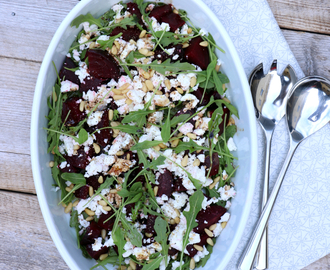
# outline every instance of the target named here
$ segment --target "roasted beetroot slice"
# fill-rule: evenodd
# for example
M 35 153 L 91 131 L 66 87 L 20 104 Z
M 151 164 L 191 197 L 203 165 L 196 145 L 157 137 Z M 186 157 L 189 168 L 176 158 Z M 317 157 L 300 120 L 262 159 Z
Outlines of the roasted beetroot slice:
M 98 90 L 98 88 L 97 87 L 102 85 L 103 80 L 98 78 L 96 78 L 92 76 L 93 77 L 86 77 L 82 83 L 81 82 L 80 89 L 78 89 L 82 92 L 87 92 L 89 90 L 97 92 Z
M 135 203 L 131 203 L 126 205 L 125 205 L 127 217 L 129 213 L 130 214 L 131 214 L 133 209 L 134 209 L 135 205 Z
M 219 158 L 217 153 L 212 153 L 212 166 L 211 171 L 209 175 L 209 176 L 213 176 L 217 174 L 218 174 L 219 168 Z M 211 167 L 210 156 L 206 156 L 204 164 L 205 163 L 208 172 L 208 168 L 210 168 Z
M 159 184 L 158 189 L 157 196 L 160 197 L 163 195 L 165 195 L 169 197 L 171 196 L 173 189 L 173 176 L 171 172 L 166 169 L 165 169 L 164 173 L 159 176 L 158 180 Z
M 193 92 L 193 94 L 197 97 L 200 102 L 199 103 L 200 106 L 204 106 L 208 104 L 210 100 L 210 96 L 205 90 L 204 98 L 203 95 L 204 91 L 204 89 L 200 87 L 198 87 L 196 91 Z M 203 96 L 203 99 L 204 100 L 201 100 L 202 98 Z
M 155 219 L 156 221 L 157 216 L 153 215 L 148 215 L 148 219 L 147 219 L 145 231 L 146 233 L 150 233 L 154 234 L 156 233 L 154 229 Z
M 168 250 L 168 255 L 173 256 L 175 256 L 179 251 L 174 248 L 171 248 L 171 246 Z
M 149 17 L 153 17 L 157 19 L 156 20 L 160 22 L 162 17 L 167 14 L 173 12 L 171 4 L 167 4 L 165 5 L 157 6 L 150 12 Z
M 101 229 L 95 221 L 91 221 L 89 226 L 86 229 L 85 233 L 80 241 L 81 245 L 85 245 L 92 244 L 95 242 L 94 239 L 100 237 L 101 233 Z
M 92 49 L 93 50 L 88 50 L 87 54 L 89 65 L 89 71 L 91 75 L 97 78 L 106 80 L 107 79 L 113 79 L 118 80 L 120 76 L 120 69 L 117 63 L 114 59 L 107 51 Z
M 198 223 L 198 226 L 193 229 L 194 232 L 199 233 L 204 233 L 204 229 L 218 222 L 223 214 L 225 214 L 227 210 L 224 207 L 217 205 L 214 204 L 206 208 L 206 210 L 201 210 L 197 215 L 196 219 Z
M 90 186 L 92 186 L 95 191 L 98 189 L 101 184 L 98 181 L 98 180 L 100 176 L 101 175 L 96 175 L 92 176 L 88 178 L 86 178 L 86 184 Z
M 109 144 L 113 137 L 112 135 L 113 133 L 112 129 L 108 128 L 109 129 L 103 129 L 96 132 L 94 134 L 96 138 L 96 142 L 103 147 L 104 147 Z M 110 126 L 110 124 L 108 116 L 108 112 L 106 109 L 103 114 L 100 122 L 94 127 L 93 126 L 93 130 L 95 130 Z
M 79 98 L 78 97 L 74 97 L 66 100 L 63 104 L 62 108 L 62 112 L 61 119 L 63 123 L 65 120 L 66 119 L 65 125 L 68 126 L 75 126 L 86 117 L 86 113 L 79 110 L 79 107 L 80 103 L 78 102 Z
M 134 26 L 133 28 L 127 27 L 127 29 L 125 29 L 121 27 L 117 26 L 119 27 L 114 28 L 110 35 L 110 36 L 114 36 L 120 34 L 118 33 L 122 33 L 121 38 L 126 41 L 128 42 L 129 41 L 132 39 L 136 41 L 139 39 L 139 36 L 141 32 L 138 28 Z
M 163 62 L 164 61 L 169 58 L 171 58 L 173 62 L 174 61 L 181 61 L 184 57 L 184 51 L 182 47 L 182 44 L 178 44 L 174 46 L 171 45 L 166 47 L 165 49 L 170 49 L 174 48 L 174 52 L 170 55 L 160 48 L 156 49 L 154 55 L 155 59 L 160 60 Z M 172 58 L 177 55 L 178 55 L 178 57 L 174 59 Z
M 89 151 L 87 152 L 84 151 L 84 147 L 80 147 L 77 151 L 77 155 L 69 156 L 65 156 L 66 160 L 73 166 L 80 169 L 85 169 L 88 164 L 89 164 L 90 160 L 94 154 L 95 153 L 93 147 L 89 147 Z
M 135 270 L 142 270 L 143 266 L 144 265 L 140 265 L 138 264 L 137 263 L 136 268 Z
M 206 70 L 210 62 L 209 52 L 207 47 L 200 46 L 200 43 L 204 40 L 199 36 L 197 37 L 192 39 L 190 43 L 189 47 L 186 48 L 185 53 L 185 57 L 188 62 L 195 65 L 199 66 L 202 70 Z
M 135 3 L 130 2 L 128 3 L 127 4 L 127 11 L 131 13 L 132 14 L 136 15 L 138 19 L 138 23 L 142 26 L 143 26 L 142 15 L 139 9 L 137 4 Z
M 65 68 L 68 68 L 73 69 L 77 67 L 73 60 L 71 58 L 67 57 L 66 57 L 65 61 L 61 70 L 60 71 L 59 76 L 61 80 L 68 80 L 74 83 L 79 85 L 80 83 L 79 77 L 72 71 Z
M 178 192 L 183 192 L 188 190 L 183 186 L 182 181 L 182 179 L 180 178 L 176 178 L 175 180 L 174 178 L 173 191 Z
M 78 173 L 79 170 L 71 165 L 71 164 L 68 163 L 66 167 L 62 168 L 61 169 L 58 165 L 58 167 L 62 173 Z
M 80 188 L 76 190 L 74 194 L 76 198 L 83 199 L 87 199 L 87 198 L 89 194 L 89 186 L 85 185 L 86 186 L 83 186 Z
M 112 230 L 115 220 L 115 215 L 114 217 L 113 214 L 114 213 L 113 211 L 110 211 L 106 214 L 101 214 L 99 219 L 98 222 L 98 226 L 101 228 L 108 230 Z M 109 220 L 108 219 L 112 216 L 113 216 L 110 220 Z M 107 220 L 109 221 L 105 221 Z
M 168 13 L 161 17 L 161 21 L 165 23 L 168 23 L 170 27 L 170 31 L 173 32 L 178 29 L 178 28 L 183 26 L 185 23 L 185 21 L 179 16 L 181 15 L 171 12 L 173 13 Z
M 109 249 L 109 247 L 103 246 L 100 250 L 96 251 L 93 250 L 92 245 L 93 244 L 89 244 L 87 245 L 86 246 L 86 250 L 91 257 L 96 260 L 98 260 L 101 255 L 104 254 L 108 253 Z

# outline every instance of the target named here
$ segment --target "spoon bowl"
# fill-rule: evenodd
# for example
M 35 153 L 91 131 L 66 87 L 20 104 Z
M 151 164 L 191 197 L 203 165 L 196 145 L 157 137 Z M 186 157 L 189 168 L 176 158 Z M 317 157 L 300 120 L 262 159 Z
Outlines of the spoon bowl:
M 317 76 L 310 76 L 302 79 L 295 84 L 291 91 L 287 102 L 286 111 L 286 120 L 289 133 L 290 145 L 288 153 L 268 200 L 263 210 L 250 240 L 243 254 L 239 263 L 238 268 L 242 270 L 250 270 L 256 253 L 269 219 L 271 212 L 292 157 L 298 145 L 305 139 L 326 125 L 330 120 L 330 81 L 324 78 Z

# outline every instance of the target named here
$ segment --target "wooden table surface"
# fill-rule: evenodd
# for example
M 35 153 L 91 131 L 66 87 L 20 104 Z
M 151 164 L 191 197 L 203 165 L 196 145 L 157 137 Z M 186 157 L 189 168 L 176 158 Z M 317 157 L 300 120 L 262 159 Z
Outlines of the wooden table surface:
M 2 18 L 0 25 L 0 108 L 1 112 L 0 121 L 0 264 L 1 270 L 18 269 L 68 269 L 52 241 L 44 222 L 38 203 L 31 171 L 29 138 L 32 103 L 35 85 L 41 62 L 51 39 L 57 28 L 70 10 L 77 4 L 79 0 L 0 0 L 0 13 Z M 330 78 L 330 0 L 267 0 L 293 52 L 306 75 L 319 75 Z M 303 270 L 330 269 L 330 254 L 308 266 Z

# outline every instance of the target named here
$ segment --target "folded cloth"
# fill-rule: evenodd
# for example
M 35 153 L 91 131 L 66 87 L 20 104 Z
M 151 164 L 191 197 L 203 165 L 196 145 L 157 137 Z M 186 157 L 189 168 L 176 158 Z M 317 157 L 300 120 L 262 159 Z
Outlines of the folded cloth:
M 330 172 L 330 135 L 330 127 L 328 125 L 301 143 L 297 149 L 287 172 L 270 218 L 268 227 L 269 237 L 269 270 L 298 270 L 321 258 L 330 252 L 330 222 L 330 182 L 329 178 Z M 273 60 L 277 59 L 279 73 L 289 64 L 295 69 L 298 78 L 302 78 L 304 75 L 286 41 L 276 21 L 266 0 L 203 0 L 217 16 L 226 29 L 234 44 L 239 55 L 246 73 L 248 77 L 258 63 L 264 63 L 264 70 L 268 71 Z M 264 145 L 265 139 L 258 124 L 258 178 L 249 220 L 242 238 L 238 247 L 226 269 L 236 269 L 240 257 L 249 240 L 260 214 L 260 206 L 262 191 L 264 152 Z M 270 192 L 276 180 L 289 147 L 289 138 L 284 118 L 275 129 L 273 137 L 270 170 Z

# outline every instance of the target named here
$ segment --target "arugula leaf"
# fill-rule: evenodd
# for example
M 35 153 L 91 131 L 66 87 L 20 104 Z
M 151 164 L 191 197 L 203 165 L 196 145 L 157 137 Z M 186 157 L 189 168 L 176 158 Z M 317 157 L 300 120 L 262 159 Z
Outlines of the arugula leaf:
M 59 206 L 63 201 L 63 203 L 67 203 L 72 201 L 73 193 L 73 192 L 82 187 L 86 185 L 86 182 L 85 184 L 81 183 L 83 184 L 77 184 L 73 187 L 71 191 L 66 194 L 58 204 Z M 63 194 L 65 194 L 64 192 Z
M 63 173 L 61 176 L 64 180 L 69 181 L 74 184 L 82 184 L 86 185 L 86 181 L 85 177 L 81 174 L 75 173 Z
M 112 237 L 114 242 L 118 248 L 118 252 L 119 264 L 120 266 L 123 258 L 122 255 L 124 252 L 124 246 L 126 243 L 126 241 L 124 237 L 124 233 L 120 227 L 118 226 L 112 230 Z
M 180 269 L 182 269 L 182 264 L 183 256 L 184 252 L 183 252 L 187 245 L 189 241 L 189 235 L 193 228 L 195 228 L 198 224 L 195 220 L 198 213 L 202 208 L 202 203 L 204 199 L 204 195 L 202 191 L 199 189 L 189 198 L 189 203 L 190 207 L 189 211 L 184 211 L 183 214 L 186 218 L 186 220 L 187 228 L 183 238 L 182 250 L 180 260 Z
M 214 69 L 212 73 L 213 79 L 217 92 L 221 95 L 225 94 L 224 93 L 223 87 L 222 86 L 223 84 L 217 74 L 216 70 Z
M 187 120 L 190 116 L 189 114 L 181 114 L 181 115 L 173 117 L 170 123 L 171 128 L 172 127 L 174 127 L 178 124 Z
M 169 138 L 170 140 L 171 134 L 171 127 L 170 110 L 170 106 L 168 110 L 168 115 L 166 120 L 163 126 L 162 127 L 161 132 L 161 136 L 163 140 L 164 143 L 168 142 Z
M 142 133 L 143 132 L 141 128 L 139 127 L 127 125 L 119 125 L 111 128 L 113 129 L 117 129 L 123 132 L 131 134 L 135 134 L 137 135 Z
M 144 265 L 142 269 L 143 270 L 154 270 L 159 268 L 161 262 L 164 258 L 161 256 L 157 258 L 153 260 L 151 260 L 153 261 L 149 263 Z
M 71 23 L 71 27 L 75 26 L 77 29 L 80 25 L 80 24 L 85 22 L 89 22 L 90 25 L 94 24 L 101 28 L 102 27 L 102 23 L 100 18 L 98 19 L 95 18 L 89 13 L 85 15 L 82 14 L 75 18 Z
M 142 150 L 150 148 L 159 144 L 163 142 L 161 141 L 144 141 L 139 143 L 138 143 L 131 147 L 131 150 Z
M 179 153 L 186 150 L 189 150 L 190 153 L 200 150 L 208 150 L 208 148 L 204 147 L 199 145 L 191 139 L 187 142 L 180 141 L 177 147 L 174 148 L 174 151 L 177 153 Z
M 134 122 L 136 123 L 138 127 L 141 127 L 146 124 L 146 119 L 147 115 L 154 112 L 153 110 L 140 110 L 132 112 L 125 116 L 123 120 L 122 121 L 123 124 L 127 123 Z
M 98 264 L 97 264 L 90 268 L 90 270 L 92 270 L 100 266 L 102 266 L 104 267 L 108 264 L 117 264 L 118 260 L 118 256 L 114 249 L 110 249 L 110 253 L 107 258 L 102 261 L 98 260 Z M 104 268 L 106 269 L 108 268 Z
M 77 241 L 78 239 L 77 243 L 79 249 L 80 247 L 80 242 L 79 235 L 80 237 L 79 230 L 80 232 L 79 225 L 78 216 L 78 212 L 77 210 L 73 210 L 71 213 L 70 222 L 70 227 L 76 228 L 75 229 L 76 231 Z
M 166 258 L 168 254 L 168 251 L 169 245 L 167 244 L 168 236 L 167 228 L 168 224 L 164 219 L 158 216 L 155 221 L 154 228 L 156 232 L 155 241 L 161 243 L 162 247 L 161 253 L 163 254 L 165 258 L 165 262 L 167 262 Z
M 109 40 L 97 40 L 97 43 L 100 44 L 99 50 L 100 49 L 105 50 L 108 48 L 110 48 L 111 49 L 113 45 L 115 39 L 120 37 L 121 35 L 122 37 L 122 33 L 120 33 L 116 35 L 109 38 Z
M 126 217 L 122 217 L 121 219 L 122 225 L 123 226 L 125 230 L 125 234 L 129 239 L 131 243 L 135 246 L 140 247 L 142 246 L 142 237 L 140 233 L 135 226 L 131 224 L 127 221 Z
M 231 126 L 227 126 L 225 129 L 225 136 L 227 140 L 235 135 L 237 131 L 237 129 L 236 125 L 229 125 Z
M 214 101 L 218 106 L 218 107 L 222 106 L 223 103 L 230 111 L 232 115 L 233 113 L 238 119 L 239 117 L 238 110 L 231 104 L 222 99 L 219 99 Z
M 81 145 L 82 144 L 88 140 L 88 135 L 87 131 L 83 128 L 81 128 L 78 134 L 78 138 L 77 142 Z

